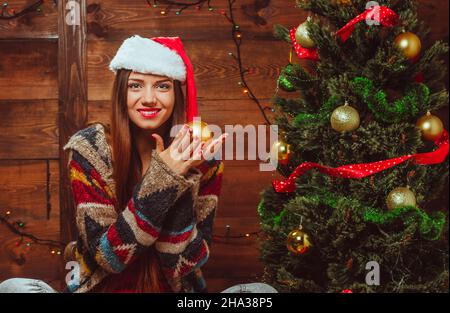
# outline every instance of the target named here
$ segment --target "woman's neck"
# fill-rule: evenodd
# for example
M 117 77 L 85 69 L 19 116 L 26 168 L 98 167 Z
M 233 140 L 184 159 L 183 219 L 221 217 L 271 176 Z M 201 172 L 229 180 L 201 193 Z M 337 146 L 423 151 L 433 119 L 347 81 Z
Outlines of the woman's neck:
M 144 173 L 150 161 L 152 152 L 156 147 L 156 142 L 152 135 L 153 134 L 157 134 L 164 138 L 163 133 L 164 135 L 164 127 L 161 127 L 156 130 L 146 130 L 138 128 L 135 128 L 135 133 L 136 147 L 142 162 L 143 166 L 143 171 Z

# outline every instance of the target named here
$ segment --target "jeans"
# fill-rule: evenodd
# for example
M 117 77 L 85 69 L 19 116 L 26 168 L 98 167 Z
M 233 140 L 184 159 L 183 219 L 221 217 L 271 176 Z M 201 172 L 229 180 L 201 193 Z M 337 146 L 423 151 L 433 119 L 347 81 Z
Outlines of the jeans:
M 11 278 L 0 283 L 0 293 L 56 293 L 58 292 L 44 282 L 40 280 L 23 278 Z

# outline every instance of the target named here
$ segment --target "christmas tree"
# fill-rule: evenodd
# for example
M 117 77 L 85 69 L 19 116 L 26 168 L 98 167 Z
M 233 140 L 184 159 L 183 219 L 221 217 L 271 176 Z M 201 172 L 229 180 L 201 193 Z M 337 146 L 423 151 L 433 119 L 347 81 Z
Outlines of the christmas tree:
M 444 42 L 426 42 L 429 30 L 417 17 L 417 4 L 412 0 L 392 1 L 380 0 L 377 5 L 359 0 L 305 0 L 296 2 L 299 9 L 309 11 L 309 17 L 291 30 L 279 24 L 274 27 L 275 36 L 289 43 L 301 61 L 289 63 L 281 72 L 278 87 L 291 93 L 284 97 L 277 95 L 272 99 L 276 112 L 276 122 L 282 135 L 272 149 L 272 158 L 278 158 L 277 170 L 283 176 L 264 191 L 258 209 L 264 235 L 260 245 L 261 259 L 265 266 L 263 280 L 283 292 L 448 292 L 448 204 L 443 204 L 448 175 L 448 134 L 435 112 L 448 105 L 448 93 L 445 88 L 446 66 L 442 59 L 449 50 Z

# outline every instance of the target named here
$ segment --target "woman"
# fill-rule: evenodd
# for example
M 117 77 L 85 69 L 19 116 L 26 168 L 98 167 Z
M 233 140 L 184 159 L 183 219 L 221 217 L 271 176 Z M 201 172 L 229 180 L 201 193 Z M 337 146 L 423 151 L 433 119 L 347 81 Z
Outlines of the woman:
M 111 128 L 99 123 L 94 123 L 74 134 L 63 148 L 69 151 L 68 166 L 73 196 L 76 207 L 76 221 L 79 235 L 75 245 L 69 245 L 65 252 L 67 258 L 77 261 L 80 269 L 67 279 L 69 292 L 205 292 L 206 288 L 200 268 L 208 258 L 213 220 L 217 206 L 223 168 L 223 162 L 210 158 L 220 150 L 226 134 L 206 142 L 192 136 L 192 130 L 185 125 L 171 141 L 172 126 L 191 121 L 197 114 L 196 94 L 192 66 L 178 37 L 160 37 L 148 39 L 136 35 L 125 40 L 110 64 L 110 69 L 116 73 L 112 97 Z M 187 100 L 183 101 L 182 82 L 186 85 Z

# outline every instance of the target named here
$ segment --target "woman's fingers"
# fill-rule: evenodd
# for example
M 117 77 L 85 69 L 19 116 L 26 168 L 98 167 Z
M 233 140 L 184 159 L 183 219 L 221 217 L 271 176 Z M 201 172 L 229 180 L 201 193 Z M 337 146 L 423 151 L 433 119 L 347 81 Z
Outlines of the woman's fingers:
M 203 152 L 202 153 L 205 159 L 208 160 L 212 159 L 212 158 L 221 148 L 223 143 L 228 135 L 229 134 L 225 133 L 218 138 L 212 141 L 206 146 L 203 148 Z
M 198 136 L 194 136 L 193 140 L 184 150 L 181 155 L 182 159 L 182 160 L 187 161 L 191 159 L 191 156 L 193 156 L 193 152 L 197 149 L 200 144 L 201 146 L 201 141 L 199 137 Z
M 177 147 L 183 137 L 188 129 L 189 129 L 189 126 L 186 124 L 183 125 L 183 126 L 177 134 L 174 139 L 172 143 L 173 146 L 176 147 Z
M 156 150 L 158 153 L 158 154 L 164 151 L 164 142 L 161 136 L 157 134 L 152 134 L 152 137 L 155 139 L 156 143 Z
M 188 129 L 181 140 L 177 147 L 177 150 L 179 154 L 183 154 L 183 153 L 187 148 L 190 144 L 192 139 L 192 134 L 191 129 Z

